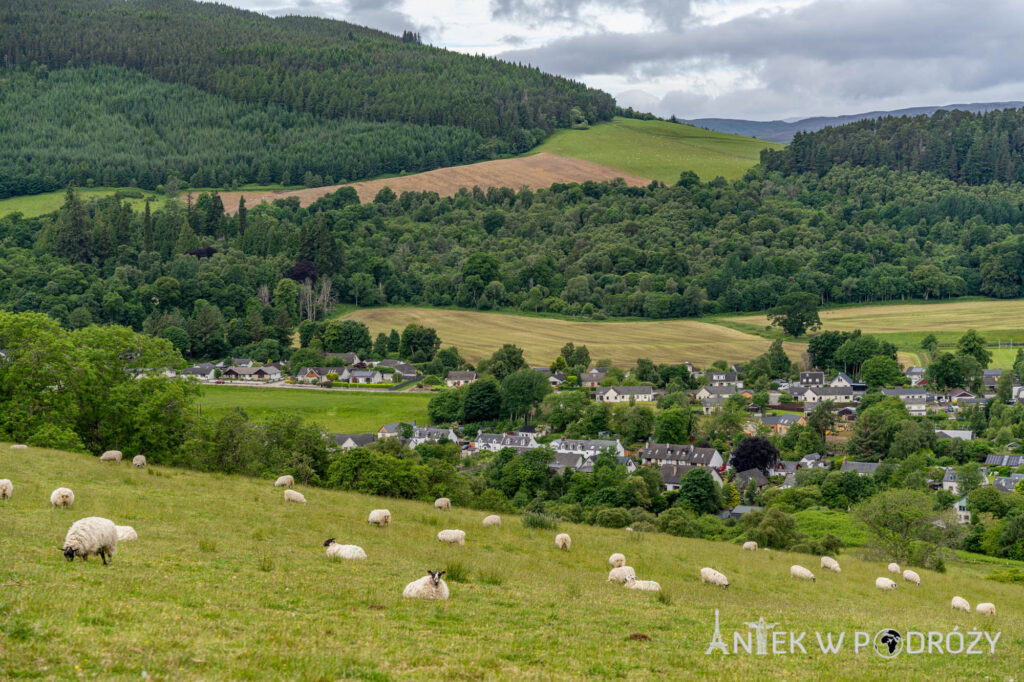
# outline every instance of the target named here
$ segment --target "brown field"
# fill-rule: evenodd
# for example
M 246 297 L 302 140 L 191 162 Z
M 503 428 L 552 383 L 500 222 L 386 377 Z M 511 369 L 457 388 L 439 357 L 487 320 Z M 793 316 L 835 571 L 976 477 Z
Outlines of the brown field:
M 767 351 L 769 340 L 721 326 L 690 320 L 603 322 L 586 322 L 481 312 L 397 307 L 361 309 L 351 312 L 343 317 L 364 322 L 374 337 L 393 328 L 400 330 L 412 322 L 436 329 L 444 345 L 454 345 L 468 361 L 473 362 L 490 355 L 504 343 L 512 343 L 523 349 L 526 362 L 536 366 L 551 364 L 566 341 L 587 346 L 593 360 L 608 358 L 617 366 L 630 367 L 641 357 L 661 363 L 680 363 L 686 360 L 703 367 L 717 360 L 732 362 L 747 361 Z M 787 354 L 798 361 L 805 347 L 798 344 L 786 344 Z
M 452 196 L 461 188 L 511 187 L 517 189 L 526 186 L 532 189 L 548 188 L 553 183 L 583 182 L 587 180 L 604 181 L 622 178 L 627 184 L 637 186 L 649 184 L 649 179 L 628 174 L 593 162 L 541 153 L 533 156 L 498 160 L 441 169 L 415 174 L 353 183 L 296 190 L 281 190 L 270 192 L 225 192 L 220 194 L 226 210 L 230 214 L 236 213 L 240 196 L 245 196 L 246 204 L 250 208 L 258 203 L 297 196 L 302 206 L 306 206 L 344 186 L 355 187 L 361 201 L 371 201 L 382 188 L 389 187 L 398 194 L 407 191 L 433 191 L 442 196 Z

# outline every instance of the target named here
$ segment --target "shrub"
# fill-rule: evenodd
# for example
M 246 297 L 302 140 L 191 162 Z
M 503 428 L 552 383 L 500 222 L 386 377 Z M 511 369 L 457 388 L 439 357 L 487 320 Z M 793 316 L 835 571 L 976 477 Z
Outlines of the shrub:
M 609 528 L 623 528 L 629 525 L 633 520 L 631 515 L 627 510 L 618 508 L 599 509 L 593 516 L 593 524 L 596 525 Z
M 653 525 L 657 518 L 656 515 L 640 507 L 634 507 L 629 510 L 632 522 L 634 525 L 641 522 L 646 522 Z
M 1024 571 L 1016 567 L 1003 570 L 995 571 L 988 575 L 987 579 L 1003 583 L 1024 585 Z
M 420 383 L 425 386 L 436 386 L 441 384 L 442 380 L 436 375 L 426 375 Z
M 646 521 L 641 521 L 633 524 L 632 527 L 633 531 L 637 533 L 654 532 L 658 530 L 657 526 L 654 523 Z
M 679 507 L 674 507 L 665 511 L 658 517 L 657 524 L 658 530 L 672 535 L 684 537 L 699 537 L 699 531 L 696 524 L 696 517 L 689 511 Z
M 525 528 L 544 529 L 556 529 L 558 526 L 558 521 L 553 517 L 542 513 L 532 512 L 528 512 L 521 517 L 521 523 Z
M 321 388 L 331 388 L 334 386 L 334 382 L 330 380 L 325 380 L 320 383 Z

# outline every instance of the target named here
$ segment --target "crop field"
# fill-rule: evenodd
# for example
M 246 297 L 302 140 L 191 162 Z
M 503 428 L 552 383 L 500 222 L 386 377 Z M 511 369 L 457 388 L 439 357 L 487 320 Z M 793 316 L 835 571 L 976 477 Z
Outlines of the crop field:
M 66 190 L 60 190 L 54 192 L 0 199 L 0 218 L 15 213 L 20 213 L 27 218 L 36 217 L 57 211 L 65 202 Z M 120 188 L 78 188 L 78 193 L 84 201 L 100 198 L 114 194 Z M 166 201 L 167 197 L 156 193 L 143 191 L 144 197 L 150 197 L 151 209 L 161 208 Z M 126 198 L 133 208 L 140 211 L 144 209 L 145 198 Z M 122 188 L 128 191 L 139 192 L 139 190 L 132 188 Z
M 203 417 L 216 418 L 236 408 L 242 408 L 254 421 L 265 419 L 273 414 L 290 413 L 319 424 L 329 433 L 358 433 L 375 432 L 384 424 L 402 421 L 428 423 L 426 406 L 431 396 L 427 393 L 372 392 L 276 387 L 250 387 L 219 385 L 203 385 L 199 408 Z
M 922 584 L 884 593 L 873 586 L 885 566 L 841 553 L 842 574 L 819 571 L 816 557 L 784 552 L 743 552 L 738 545 L 564 524 L 557 531 L 525 529 L 517 517 L 505 514 L 501 528 L 482 528 L 483 511 L 435 511 L 429 503 L 384 499 L 299 486 L 309 504 L 286 503 L 271 481 L 154 467 L 137 471 L 126 463 L 100 465 L 93 456 L 45 450 L 12 451 L 0 443 L 0 475 L 13 480 L 14 496 L 0 505 L 0 678 L 194 680 L 229 679 L 662 679 L 684 675 L 691 679 L 772 679 L 1010 679 L 1019 676 L 1024 625 L 1024 589 L 984 579 L 994 566 L 956 563 L 944 574 L 922 571 Z M 985 642 L 981 655 L 925 653 L 884 660 L 869 645 L 854 653 L 854 631 L 873 633 L 889 627 L 899 630 L 999 634 L 993 655 Z M 96 559 L 67 563 L 58 550 L 72 521 L 96 515 L 136 528 L 138 541 L 121 545 L 108 568 Z M 706 655 L 717 613 L 730 650 L 734 634 L 750 635 L 749 623 L 764 617 L 781 631 L 808 634 L 793 655 Z M 608 555 L 623 552 L 640 577 L 660 582 L 666 598 L 607 583 Z M 451 599 L 442 603 L 402 599 L 402 588 L 429 570 L 447 570 Z M 321 543 L 330 537 L 365 548 L 369 559 L 354 562 L 328 561 Z M 951 596 L 996 603 L 996 617 L 951 611 Z M 68 484 L 77 496 L 72 510 L 54 510 L 47 503 L 51 489 Z M 813 633 L 846 633 L 840 653 L 822 654 Z M 728 591 L 698 582 L 702 566 L 716 567 L 730 578 Z M 387 530 L 366 525 L 366 514 L 377 506 L 390 508 L 394 520 Z M 444 527 L 467 531 L 465 547 L 441 545 L 434 537 Z M 812 568 L 820 582 L 794 581 L 787 570 L 795 562 Z M 554 533 L 567 531 L 574 541 L 568 553 L 554 547 Z
M 548 365 L 557 357 L 562 346 L 568 342 L 587 346 L 593 360 L 608 358 L 617 366 L 633 366 L 637 358 L 648 358 L 656 362 L 677 363 L 689 361 L 703 367 L 717 360 L 736 362 L 749 360 L 767 351 L 771 341 L 725 327 L 692 320 L 600 322 L 587 322 L 470 311 L 396 307 L 361 309 L 346 314 L 345 318 L 365 322 L 373 337 L 392 328 L 400 330 L 411 322 L 435 328 L 444 345 L 455 345 L 466 359 L 473 362 L 488 356 L 506 342 L 523 348 L 525 360 L 535 366 Z M 786 350 L 796 360 L 803 349 L 799 344 L 786 344 Z

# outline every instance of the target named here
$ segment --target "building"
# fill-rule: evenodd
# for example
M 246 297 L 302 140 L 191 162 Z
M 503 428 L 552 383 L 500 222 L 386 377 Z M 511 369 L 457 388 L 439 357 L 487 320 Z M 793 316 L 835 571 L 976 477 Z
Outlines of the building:
M 915 388 L 904 388 L 882 389 L 881 393 L 886 396 L 899 398 L 905 405 L 909 413 L 913 416 L 923 416 L 926 414 L 927 396 L 927 391 L 922 388 L 919 387 Z
M 954 503 L 954 508 L 957 514 L 958 522 L 963 525 L 970 523 L 971 517 L 971 513 L 968 507 L 967 497 L 965 494 Z
M 323 354 L 325 358 L 333 360 L 338 360 L 342 363 L 349 366 L 361 364 L 362 362 L 356 353 L 339 353 L 329 352 Z
M 805 372 L 800 372 L 799 379 L 800 385 L 806 387 L 825 387 L 825 376 L 823 371 L 807 371 Z
M 732 480 L 738 491 L 745 491 L 752 480 L 759 492 L 770 484 L 766 476 L 758 469 L 750 469 L 740 472 L 738 472 Z
M 718 518 L 725 520 L 731 518 L 738 521 L 746 514 L 757 511 L 763 511 L 764 508 L 759 506 L 739 505 L 731 509 L 727 509 L 722 511 L 717 514 Z
M 580 375 L 581 386 L 588 388 L 597 388 L 603 380 L 607 373 L 608 368 L 595 368 L 595 370 L 584 372 Z
M 336 433 L 329 435 L 339 449 L 347 450 L 368 445 L 376 440 L 376 435 L 371 433 L 361 434 L 348 434 Z
M 1013 474 L 1004 477 L 1000 476 L 995 478 L 992 484 L 996 489 L 1002 492 L 1014 492 L 1018 483 L 1022 480 L 1024 480 L 1024 474 Z
M 986 457 L 985 464 L 987 466 L 995 466 L 1016 467 L 1024 465 L 1024 455 L 1003 455 L 991 454 Z
M 553 441 L 548 445 L 558 453 L 573 453 L 585 456 L 596 455 L 610 448 L 616 456 L 625 456 L 625 449 L 619 440 L 579 440 L 562 438 L 558 440 Z
M 937 440 L 952 439 L 958 439 L 966 441 L 970 441 L 973 440 L 973 431 L 967 430 L 938 430 L 935 432 Z
M 596 402 L 608 402 L 617 403 L 634 401 L 637 402 L 652 402 L 654 398 L 653 386 L 611 386 L 597 388 L 595 398 Z
M 721 371 L 714 370 L 706 372 L 708 380 L 708 385 L 715 387 L 731 386 L 738 389 L 743 387 L 743 383 L 738 378 L 737 372 L 733 371 Z
M 659 468 L 666 491 L 678 490 L 680 487 L 680 480 L 685 474 L 698 468 L 697 466 L 685 464 L 663 464 Z M 722 486 L 723 482 L 719 472 L 711 468 L 709 472 L 715 482 L 718 486 Z
M 511 448 L 519 452 L 537 448 L 538 444 L 535 438 L 532 434 L 520 434 L 512 435 L 500 433 L 479 433 L 472 444 L 479 450 L 485 450 L 493 452 L 497 452 L 505 448 Z
M 446 384 L 450 387 L 458 387 L 470 384 L 478 379 L 478 374 L 474 371 L 449 371 L 446 377 Z
M 945 469 L 941 484 L 941 488 L 954 494 L 954 495 L 959 494 L 959 490 L 958 477 L 956 471 L 951 466 Z
M 717 449 L 696 447 L 689 444 L 674 444 L 650 442 L 640 451 L 641 462 L 646 465 L 662 466 L 668 464 L 699 466 L 716 470 L 722 467 L 724 463 L 723 457 Z
M 869 462 L 844 461 L 840 470 L 842 472 L 852 471 L 857 473 L 859 475 L 873 475 L 879 466 L 879 463 Z

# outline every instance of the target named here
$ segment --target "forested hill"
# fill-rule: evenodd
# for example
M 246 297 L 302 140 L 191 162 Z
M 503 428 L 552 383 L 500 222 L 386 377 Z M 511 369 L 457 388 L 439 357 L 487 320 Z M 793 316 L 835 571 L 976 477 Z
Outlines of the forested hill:
M 762 162 L 766 169 L 789 173 L 816 172 L 823 175 L 834 165 L 845 163 L 859 166 L 933 172 L 956 182 L 977 185 L 992 182 L 1024 182 L 1024 109 L 1007 109 L 983 113 L 960 111 L 940 111 L 931 116 L 895 117 L 867 120 L 810 133 L 797 133 L 787 149 L 762 151 Z

